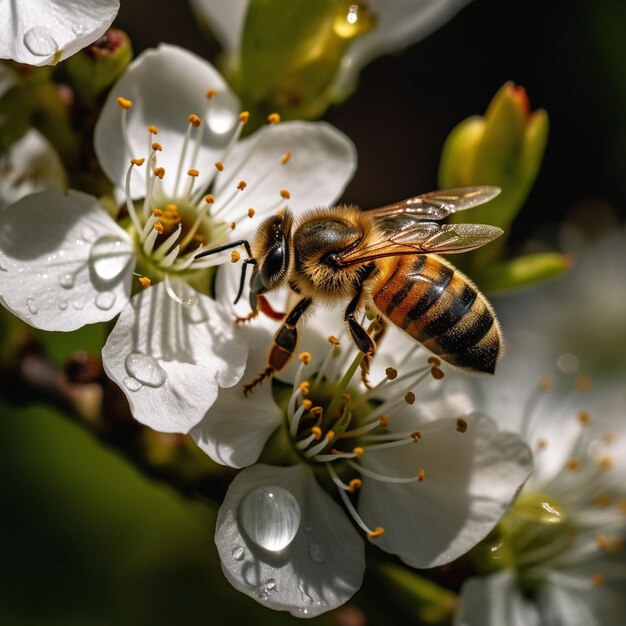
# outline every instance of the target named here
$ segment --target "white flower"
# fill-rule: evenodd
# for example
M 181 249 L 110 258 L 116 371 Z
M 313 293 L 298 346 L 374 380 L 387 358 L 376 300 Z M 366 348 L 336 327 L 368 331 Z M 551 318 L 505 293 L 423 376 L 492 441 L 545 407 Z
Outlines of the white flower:
M 95 41 L 108 29 L 119 10 L 119 0 L 3 0 L 2 4 L 3 14 L 0 23 L 0 58 L 38 66 L 56 63 L 72 55 Z
M 487 576 L 471 579 L 463 586 L 459 612 L 456 619 L 457 626 L 520 626 L 529 624 L 567 626 L 623 624 L 626 617 L 619 590 L 626 575 L 626 567 L 619 557 L 626 531 L 626 439 L 623 425 L 626 414 L 626 402 L 621 388 L 617 403 L 596 401 L 589 392 L 590 379 L 565 375 L 561 372 L 551 378 L 539 377 L 533 354 L 534 341 L 525 336 L 522 341 L 509 345 L 509 353 L 491 385 L 484 384 L 473 404 L 477 409 L 498 411 L 501 423 L 519 432 L 534 450 L 535 470 L 487 547 L 489 557 L 477 563 Z
M 306 352 L 272 383 L 267 382 L 246 399 L 240 384 L 223 392 L 204 420 L 190 432 L 200 446 L 217 462 L 236 467 L 248 466 L 260 458 L 263 463 L 242 470 L 229 489 L 217 521 L 216 542 L 226 576 L 236 588 L 272 608 L 286 610 L 297 616 L 314 616 L 344 603 L 360 586 L 363 569 L 363 544 L 344 511 L 372 542 L 411 565 L 424 568 L 451 562 L 483 539 L 500 519 L 531 470 L 529 449 L 516 435 L 499 431 L 494 420 L 478 412 L 460 419 L 448 403 L 435 409 L 436 388 L 442 373 L 435 358 L 426 363 L 427 354 L 411 341 L 412 350 L 397 371 L 390 367 L 371 391 L 353 380 L 361 356 L 346 338 L 344 349 L 331 337 L 331 346 L 315 328 L 342 328 L 337 317 L 317 312 L 303 329 L 302 346 Z M 252 378 L 263 368 L 272 334 L 260 324 L 245 329 L 252 349 L 244 380 Z M 389 363 L 389 349 L 384 349 L 385 337 L 374 360 Z M 334 487 L 344 510 L 321 487 Z M 429 403 L 422 411 L 420 395 L 428 396 Z
M 342 58 L 339 69 L 334 81 L 333 90 L 344 96 L 353 89 L 360 70 L 375 57 L 401 49 L 422 39 L 441 26 L 471 0 L 369 0 L 363 3 L 355 2 L 346 3 L 346 26 L 358 21 L 358 11 L 360 3 L 375 16 L 377 21 L 372 30 L 355 38 Z M 232 58 L 239 53 L 243 28 L 249 0 L 190 0 L 192 7 L 202 19 L 208 23 L 223 47 L 227 56 Z
M 284 206 L 289 195 L 292 210 L 335 201 L 352 174 L 356 161 L 352 143 L 328 125 L 306 123 L 270 124 L 246 140 L 237 141 L 247 118 L 220 76 L 208 63 L 182 49 L 164 45 L 139 56 L 112 89 L 96 127 L 95 146 L 101 165 L 124 196 L 128 217 L 122 228 L 102 207 L 97 199 L 79 192 L 43 192 L 24 198 L 0 212 L 0 294 L 6 307 L 31 325 L 47 330 L 72 330 L 85 324 L 109 320 L 122 313 L 103 350 L 103 363 L 108 375 L 122 387 L 138 420 L 161 431 L 186 432 L 203 417 L 217 395 L 218 388 L 235 384 L 243 372 L 247 348 L 235 335 L 232 320 L 219 292 L 213 301 L 205 295 L 211 275 L 207 268 L 229 259 L 228 253 L 195 260 L 198 252 L 250 234 L 260 217 Z M 130 298 L 133 273 L 142 285 L 159 284 Z

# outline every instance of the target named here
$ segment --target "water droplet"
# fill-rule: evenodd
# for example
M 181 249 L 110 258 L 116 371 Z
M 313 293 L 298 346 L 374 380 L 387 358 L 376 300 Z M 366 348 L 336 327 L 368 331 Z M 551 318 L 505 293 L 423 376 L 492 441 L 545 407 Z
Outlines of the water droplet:
M 309 555 L 312 560 L 317 563 L 321 563 L 325 562 L 326 558 L 325 554 L 321 545 L 314 542 L 309 548 Z
M 223 93 L 219 93 L 211 100 L 211 106 L 207 109 L 206 120 L 207 125 L 211 131 L 219 135 L 231 132 L 238 120 L 229 97 Z
M 43 57 L 52 55 L 57 51 L 59 47 L 56 41 L 45 26 L 35 26 L 27 31 L 22 39 L 25 46 L 33 55 Z
M 265 583 L 265 587 L 267 591 L 275 590 L 276 586 L 276 580 L 273 578 L 269 578 Z
M 116 298 L 116 294 L 112 291 L 107 291 L 105 292 L 99 293 L 95 300 L 96 306 L 102 310 L 108 310 L 112 307 L 115 302 Z
M 104 281 L 111 281 L 119 277 L 120 275 L 128 265 L 132 257 L 132 252 L 129 243 L 125 240 L 119 237 L 112 235 L 105 235 L 96 240 L 91 249 L 90 254 L 90 264 L 97 277 Z
M 273 578 L 269 578 L 266 582 L 260 585 L 256 588 L 257 597 L 263 600 L 268 599 L 270 591 L 276 591 L 276 580 Z
M 238 561 L 242 561 L 245 556 L 245 551 L 243 547 L 239 545 L 237 545 L 232 549 L 231 554 L 234 559 Z
M 155 388 L 160 387 L 166 382 L 167 376 L 165 372 L 154 357 L 137 353 L 132 353 L 127 356 L 125 363 L 126 369 L 130 375 L 143 384 Z
M 38 308 L 37 304 L 33 298 L 29 297 L 28 299 L 27 297 L 26 303 L 27 307 L 30 312 L 30 313 L 34 315 L 38 313 Z
M 72 303 L 73 307 L 77 310 L 81 310 L 84 308 L 85 302 L 82 298 L 76 298 Z
M 75 281 L 74 274 L 68 273 L 64 273 L 59 278 L 59 282 L 60 286 L 66 289 L 70 289 L 74 287 Z
M 58 304 L 59 309 L 63 311 L 65 311 L 66 310 L 68 306 L 68 302 L 64 300 L 65 301 L 60 301 Z
M 94 240 L 96 236 L 96 232 L 92 227 L 88 226 L 84 226 L 81 233 L 82 238 L 89 242 L 93 241 Z
M 574 374 L 579 371 L 580 364 L 579 360 L 575 354 L 567 353 L 560 356 L 557 360 L 557 366 L 563 373 L 568 374 Z
M 306 592 L 303 586 L 303 584 L 301 584 L 298 588 L 303 597 L 302 600 L 303 601 L 305 605 L 310 605 L 313 601 L 312 597 Z
M 261 486 L 250 491 L 243 497 L 239 506 L 239 517 L 241 525 L 251 540 L 261 547 L 272 552 L 277 552 L 286 548 L 293 540 L 298 530 L 300 523 L 300 508 L 298 502 L 291 493 L 282 487 L 274 486 Z
M 198 300 L 197 298 L 193 297 L 189 298 L 182 298 L 180 303 L 183 307 L 187 308 L 191 308 L 195 306 L 197 304 Z
M 143 385 L 136 379 L 132 377 L 126 377 L 123 381 L 125 387 L 131 391 L 137 391 L 142 388 Z

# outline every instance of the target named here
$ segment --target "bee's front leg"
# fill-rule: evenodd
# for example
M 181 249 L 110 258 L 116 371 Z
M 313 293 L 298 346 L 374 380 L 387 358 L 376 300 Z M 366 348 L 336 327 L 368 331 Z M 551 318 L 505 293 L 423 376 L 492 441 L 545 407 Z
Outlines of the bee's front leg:
M 254 388 L 276 372 L 282 370 L 288 363 L 292 357 L 296 349 L 299 339 L 299 334 L 296 326 L 299 320 L 312 303 L 312 299 L 307 297 L 299 300 L 289 313 L 274 337 L 273 344 L 269 352 L 267 362 L 267 366 L 251 383 L 244 385 L 243 391 L 245 396 L 249 395 Z

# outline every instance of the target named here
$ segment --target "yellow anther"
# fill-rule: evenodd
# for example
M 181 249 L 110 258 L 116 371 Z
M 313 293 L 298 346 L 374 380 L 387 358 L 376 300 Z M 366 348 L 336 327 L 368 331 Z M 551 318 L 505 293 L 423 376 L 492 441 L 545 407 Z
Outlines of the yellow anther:
M 456 428 L 457 432 L 461 433 L 465 433 L 467 431 L 468 425 L 467 421 L 459 417 L 456 421 Z
M 601 493 L 594 497 L 593 502 L 593 504 L 599 507 L 608 507 L 611 503 L 611 498 L 606 494 L 605 493 Z
M 328 338 L 328 342 L 333 346 L 338 346 L 339 344 L 340 343 L 338 338 L 332 335 L 331 334 Z
M 583 392 L 587 392 L 591 390 L 592 386 L 592 381 L 590 377 L 586 376 L 579 376 L 576 382 L 576 385 L 579 390 Z
M 322 435 L 322 431 L 320 427 L 316 426 L 313 426 L 311 429 L 311 433 L 314 435 L 316 440 L 318 440 L 320 439 Z
M 572 457 L 567 460 L 565 465 L 567 469 L 574 471 L 578 469 L 580 467 L 580 463 L 578 459 Z
M 236 250 L 232 250 L 234 251 L 231 251 L 230 259 L 232 263 L 235 263 L 239 261 L 241 257 L 240 253 Z
M 241 123 L 246 124 L 249 120 L 250 114 L 248 111 L 244 111 L 240 113 L 239 118 L 239 119 Z
M 154 168 L 153 171 L 154 175 L 160 179 L 164 179 L 163 178 L 165 174 L 165 169 L 162 167 L 156 167 L 158 168 Z
M 157 217 L 161 217 L 163 215 L 163 211 L 160 209 L 154 209 L 153 213 L 153 216 Z
M 144 289 L 150 287 L 151 283 L 151 281 L 148 277 L 144 276 L 141 276 L 138 278 L 139 282 Z
M 236 226 L 236 222 L 234 221 L 232 222 L 231 222 L 230 226 L 231 230 L 235 230 Z
M 385 428 L 389 426 L 390 421 L 388 416 L 386 415 L 382 415 L 379 420 L 379 424 L 380 426 Z
M 405 394 L 404 399 L 406 403 L 410 405 L 414 404 L 416 398 L 414 393 L 410 391 Z
M 273 124 L 277 124 L 279 123 L 281 119 L 279 114 L 274 112 L 267 116 L 268 123 L 269 122 Z
M 299 356 L 299 360 L 306 365 L 308 365 L 312 359 L 312 355 L 308 352 L 301 352 Z
M 412 437 L 412 438 L 416 443 L 420 441 L 422 437 L 421 433 L 418 431 L 414 431 L 416 432 L 412 432 L 410 436 Z
M 247 212 L 247 214 L 249 218 L 253 218 L 255 214 L 255 212 L 254 208 L 249 208 Z
M 371 532 L 367 535 L 369 539 L 374 539 L 381 536 L 385 531 L 383 527 L 377 527 Z
M 326 433 L 325 439 L 326 438 L 329 442 L 334 440 L 335 436 L 335 435 L 334 431 L 330 430 Z
M 156 142 L 153 142 L 151 148 L 152 146 L 152 150 L 157 151 L 162 151 L 162 147 L 160 143 Z
M 597 536 L 595 540 L 596 547 L 600 550 L 604 551 L 608 550 L 609 544 L 608 540 L 605 537 L 601 536 Z
M 204 198 L 204 199 L 207 204 L 211 204 L 215 202 L 215 199 L 213 195 L 211 194 L 207 194 Z
M 201 118 L 194 114 L 192 114 L 188 116 L 188 121 L 191 125 L 191 126 L 195 128 L 199 127 L 202 122 Z
M 362 485 L 362 480 L 357 478 L 350 480 L 349 484 L 349 492 L 351 493 L 355 493 Z
M 288 190 L 284 189 L 281 189 L 279 193 L 280 193 L 280 196 L 284 199 L 288 199 L 290 198 L 290 194 Z
M 208 89 L 205 93 L 205 97 L 208 99 L 212 99 L 217 93 L 217 90 L 215 89 Z
M 594 586 L 600 586 L 604 584 L 605 582 L 605 578 L 603 574 L 599 573 L 596 573 L 591 576 L 591 584 Z
M 591 414 L 587 411 L 582 410 L 584 411 L 580 411 L 577 417 L 579 422 L 583 425 L 588 425 L 591 421 Z
M 314 406 L 309 409 L 309 411 L 310 415 L 315 416 L 317 416 L 322 415 L 323 411 L 323 407 L 319 406 Z
M 224 170 L 224 166 L 222 162 L 219 161 L 214 164 L 217 170 L 220 172 Z
M 308 399 L 304 399 L 303 401 L 302 399 L 302 405 L 304 406 L 305 410 L 310 410 L 313 405 L 312 401 Z
M 118 97 L 117 100 L 118 105 L 123 109 L 126 110 L 130 109 L 133 105 L 132 101 L 128 99 L 122 97 Z
M 180 218 L 180 212 L 177 205 L 169 203 L 165 208 L 163 212 L 163 216 L 166 220 L 171 221 L 178 221 Z
M 609 455 L 602 456 L 599 460 L 598 464 L 601 470 L 606 471 L 612 469 L 614 465 L 614 461 L 613 457 Z
M 392 367 L 387 367 L 385 371 L 387 379 L 390 380 L 394 380 L 398 375 L 398 373 L 396 369 Z
M 162 223 L 158 221 L 154 224 L 153 228 L 160 234 L 162 234 L 164 231 L 164 227 Z
M 549 377 L 545 377 L 540 379 L 538 385 L 539 389 L 543 391 L 547 391 L 551 389 L 552 387 L 552 381 Z
M 602 436 L 602 441 L 606 444 L 611 444 L 615 441 L 616 437 L 616 436 L 615 432 L 611 431 L 606 431 Z
M 537 446 L 539 450 L 543 450 L 544 449 L 548 446 L 548 442 L 547 438 L 543 437 L 540 437 L 537 442 Z
M 353 450 L 353 452 L 357 458 L 361 458 L 362 457 L 364 453 L 364 449 L 361 447 L 355 447 Z
M 288 151 L 282 156 L 281 160 L 281 164 L 285 165 L 286 164 L 289 162 L 292 156 L 292 152 Z
M 237 189 L 242 191 L 247 187 L 247 183 L 244 180 L 240 180 L 237 185 Z
M 432 376 L 435 380 L 441 380 L 444 376 L 444 371 L 439 368 L 440 367 L 433 366 L 430 371 L 430 372 Z
M 417 476 L 418 476 L 418 481 L 421 482 L 425 479 L 425 471 L 423 468 L 419 468 Z
M 427 363 L 432 366 L 436 367 L 440 367 L 441 365 L 441 360 L 435 356 L 431 356 L 427 359 Z
M 142 166 L 145 161 L 145 158 L 138 158 L 136 159 L 131 159 L 131 164 L 137 166 Z
M 199 171 L 196 169 L 192 169 L 194 168 L 187 170 L 187 174 L 191 177 L 198 177 L 199 175 Z
M 309 394 L 310 384 L 308 381 L 304 381 L 300 383 L 299 388 L 300 392 L 303 394 Z
M 147 127 L 148 131 L 153 135 L 159 134 L 158 133 L 158 127 L 154 125 L 151 125 Z

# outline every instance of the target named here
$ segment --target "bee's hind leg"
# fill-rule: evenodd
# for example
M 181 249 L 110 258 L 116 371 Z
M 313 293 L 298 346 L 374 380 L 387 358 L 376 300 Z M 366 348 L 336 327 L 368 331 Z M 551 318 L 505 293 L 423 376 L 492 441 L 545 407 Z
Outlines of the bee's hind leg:
M 275 311 L 267 299 L 263 295 L 259 294 L 256 298 L 257 302 L 257 309 L 244 316 L 236 316 L 234 320 L 235 324 L 242 324 L 256 318 L 261 312 L 271 319 L 276 321 L 280 321 L 284 319 L 286 315 L 286 312 Z

